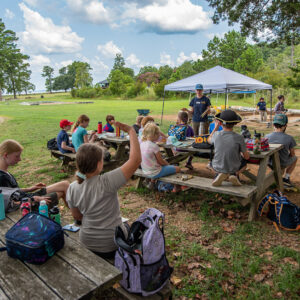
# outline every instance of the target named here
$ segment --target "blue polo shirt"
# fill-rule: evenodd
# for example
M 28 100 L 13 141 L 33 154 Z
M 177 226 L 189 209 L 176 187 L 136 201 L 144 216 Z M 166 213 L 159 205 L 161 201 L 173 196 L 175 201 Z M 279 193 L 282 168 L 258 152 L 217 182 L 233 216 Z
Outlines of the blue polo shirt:
M 262 102 L 258 102 L 257 105 L 258 106 L 260 111 L 266 111 L 266 102 L 264 101 Z
M 57 138 L 57 144 L 58 148 L 61 153 L 68 153 L 71 151 L 65 150 L 61 148 L 62 142 L 66 142 L 66 145 L 69 146 L 70 146 L 69 137 L 66 131 L 64 130 L 62 130 L 58 133 Z
M 190 106 L 194 108 L 193 118 L 193 122 L 206 122 L 208 119 L 207 113 L 202 119 L 201 116 L 207 108 L 208 106 L 212 106 L 211 105 L 210 99 L 205 96 L 200 97 L 202 98 L 195 97 L 192 99 L 189 105 Z

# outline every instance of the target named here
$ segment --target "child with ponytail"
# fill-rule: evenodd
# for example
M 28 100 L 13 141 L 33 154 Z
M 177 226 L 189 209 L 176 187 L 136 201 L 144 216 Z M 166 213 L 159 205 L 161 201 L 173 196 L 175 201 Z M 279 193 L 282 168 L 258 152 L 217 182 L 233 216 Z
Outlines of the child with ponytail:
M 98 145 L 89 143 L 81 145 L 78 150 L 76 156 L 76 163 L 78 171 L 76 172 L 77 180 L 72 183 L 67 193 L 67 200 L 73 216 L 76 220 L 82 221 L 81 229 L 79 234 L 80 240 L 86 247 L 98 255 L 104 258 L 113 258 L 117 247 L 114 242 L 114 234 L 116 226 L 121 226 L 126 237 L 127 233 L 127 228 L 122 222 L 117 192 L 131 177 L 139 166 L 141 162 L 141 155 L 139 143 L 134 129 L 128 125 L 117 122 L 113 122 L 115 126 L 128 133 L 130 138 L 130 151 L 129 160 L 119 168 L 104 174 L 99 175 L 103 168 L 103 150 Z
M 85 143 L 94 142 L 94 141 L 96 137 L 95 132 L 92 133 L 88 139 L 88 134 L 86 128 L 88 127 L 90 119 L 89 118 L 87 115 L 81 114 L 83 115 L 80 115 L 72 130 L 72 144 L 73 144 L 76 151 L 77 151 L 81 144 Z

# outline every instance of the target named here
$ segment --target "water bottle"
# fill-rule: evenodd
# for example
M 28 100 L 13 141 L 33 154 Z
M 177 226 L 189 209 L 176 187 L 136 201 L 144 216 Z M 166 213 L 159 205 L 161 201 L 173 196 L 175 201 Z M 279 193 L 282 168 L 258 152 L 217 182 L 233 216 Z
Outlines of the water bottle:
M 5 219 L 5 211 L 4 200 L 2 192 L 2 190 L 0 190 L 0 221 Z
M 45 200 L 41 200 L 40 202 L 39 209 L 39 214 L 43 215 L 47 217 L 49 216 L 48 213 L 48 207 Z
M 102 122 L 98 122 L 98 124 L 97 133 L 100 134 L 102 133 Z
M 49 212 L 50 218 L 51 219 L 58 223 L 59 224 L 61 224 L 60 215 L 59 209 L 58 206 L 54 206 Z
M 125 131 L 121 130 L 121 138 L 124 138 L 125 137 L 124 132 Z
M 116 127 L 116 137 L 120 137 L 120 127 Z

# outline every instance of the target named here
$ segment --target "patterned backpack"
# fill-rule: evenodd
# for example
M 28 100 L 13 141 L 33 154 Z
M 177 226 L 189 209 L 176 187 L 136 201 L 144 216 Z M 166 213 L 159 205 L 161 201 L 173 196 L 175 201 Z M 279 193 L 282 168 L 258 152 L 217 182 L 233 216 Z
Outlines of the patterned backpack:
M 277 231 L 279 232 L 278 225 L 282 228 L 288 230 L 300 230 L 300 208 L 294 204 L 289 201 L 280 191 L 275 191 L 275 192 L 264 197 L 264 199 L 259 203 L 258 208 L 258 212 L 260 216 L 264 215 L 268 217 L 273 223 Z
M 170 125 L 168 132 L 168 135 L 171 136 L 175 136 L 178 140 L 179 141 L 184 141 L 186 139 L 186 135 L 187 127 L 186 125 Z
M 164 215 L 158 210 L 154 208 L 149 208 L 131 225 L 127 240 L 121 228 L 117 226 L 115 234 L 115 241 L 119 248 L 118 249 L 115 258 L 115 265 L 123 274 L 123 279 L 119 282 L 126 290 L 132 293 L 138 293 L 146 296 L 154 294 L 164 287 L 170 277 L 173 270 L 168 263 L 165 252 L 165 241 L 163 231 Z
M 35 264 L 41 264 L 45 262 L 64 246 L 64 233 L 60 224 L 44 216 L 34 212 L 32 212 L 27 214 L 9 229 L 5 235 L 6 243 L 6 247 L 0 249 L 0 251 L 7 251 L 7 253 L 10 257 L 17 258 L 25 262 Z

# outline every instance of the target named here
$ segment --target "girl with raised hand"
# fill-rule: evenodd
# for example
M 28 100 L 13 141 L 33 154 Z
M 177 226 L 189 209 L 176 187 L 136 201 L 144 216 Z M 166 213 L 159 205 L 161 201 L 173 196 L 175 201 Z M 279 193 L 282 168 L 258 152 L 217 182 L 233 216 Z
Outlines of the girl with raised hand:
M 119 168 L 101 175 L 100 174 L 103 168 L 103 152 L 102 148 L 95 144 L 84 144 L 79 147 L 76 157 L 76 163 L 78 171 L 76 172 L 77 180 L 70 184 L 67 195 L 67 200 L 73 216 L 76 220 L 81 220 L 82 224 L 79 236 L 82 243 L 89 249 L 98 255 L 104 258 L 113 258 L 117 247 L 114 242 L 114 234 L 116 226 L 121 226 L 126 237 L 127 233 L 127 228 L 122 222 L 117 192 L 131 177 L 139 166 L 141 162 L 141 153 L 139 143 L 134 128 L 119 122 L 114 122 L 115 126 L 128 133 L 130 138 L 130 149 L 129 160 Z
M 8 172 L 8 168 L 17 164 L 21 160 L 21 156 L 23 149 L 20 143 L 12 139 L 3 141 L 0 145 L 0 187 L 18 188 L 19 186 L 15 178 L 12 174 Z M 22 197 L 28 197 L 32 198 L 34 202 L 32 204 L 34 207 L 35 202 L 39 202 L 45 199 L 48 205 L 53 206 L 58 204 L 58 199 L 61 198 L 64 200 L 65 204 L 67 204 L 65 198 L 67 190 L 69 186 L 69 181 L 62 181 L 48 186 L 42 183 L 38 183 L 30 187 L 20 189 Z

